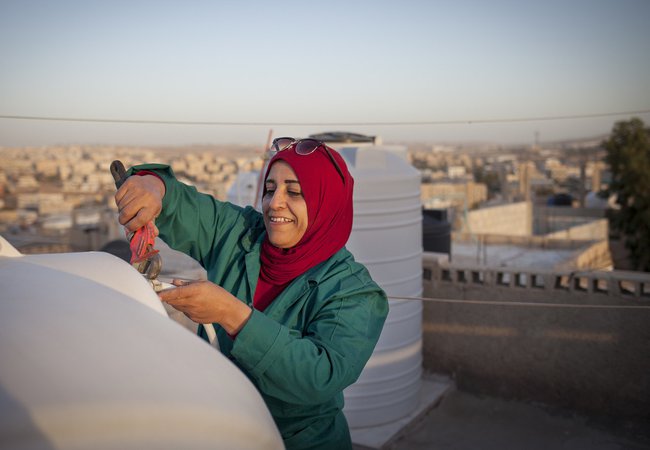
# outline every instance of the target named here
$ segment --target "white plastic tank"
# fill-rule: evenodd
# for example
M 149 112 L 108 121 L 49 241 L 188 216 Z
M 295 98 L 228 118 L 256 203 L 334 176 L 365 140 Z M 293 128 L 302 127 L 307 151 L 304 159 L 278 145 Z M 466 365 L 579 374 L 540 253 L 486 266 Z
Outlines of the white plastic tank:
M 0 448 L 47 449 L 221 449 L 226 450 L 283 449 L 284 445 L 272 417 L 255 387 L 235 365 L 208 344 L 169 319 L 157 296 L 141 275 L 127 262 L 103 252 L 22 255 L 0 236 L 0 420 Z
M 351 428 L 359 428 L 382 425 L 407 416 L 418 407 L 420 398 L 422 362 L 422 304 L 420 300 L 403 300 L 398 297 L 422 297 L 422 217 L 420 195 L 420 174 L 404 158 L 404 152 L 378 146 L 365 146 L 339 149 L 355 179 L 354 202 L 354 221 L 351 237 L 346 245 L 358 261 L 365 265 L 373 278 L 388 294 L 390 310 L 383 330 L 374 352 L 357 382 L 344 391 L 345 401 L 344 412 Z
M 242 207 L 250 205 L 254 206 L 256 198 L 256 194 L 260 173 L 256 171 L 252 171 L 248 172 L 241 172 L 237 175 L 229 189 L 227 195 L 227 200 L 232 203 Z

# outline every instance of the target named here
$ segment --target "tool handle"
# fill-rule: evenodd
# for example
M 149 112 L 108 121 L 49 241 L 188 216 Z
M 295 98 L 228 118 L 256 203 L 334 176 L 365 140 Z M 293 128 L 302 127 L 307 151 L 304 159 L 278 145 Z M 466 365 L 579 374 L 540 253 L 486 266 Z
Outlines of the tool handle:
M 127 177 L 125 168 L 123 164 L 120 160 L 114 160 L 110 166 L 110 171 L 114 179 L 115 183 L 117 189 L 119 189 L 126 179 Z M 127 234 L 127 238 L 129 242 L 133 239 L 135 232 L 131 232 Z
M 115 181 L 116 187 L 118 190 L 127 178 L 125 168 L 123 164 L 120 160 L 116 160 L 111 163 L 110 168 L 111 173 Z

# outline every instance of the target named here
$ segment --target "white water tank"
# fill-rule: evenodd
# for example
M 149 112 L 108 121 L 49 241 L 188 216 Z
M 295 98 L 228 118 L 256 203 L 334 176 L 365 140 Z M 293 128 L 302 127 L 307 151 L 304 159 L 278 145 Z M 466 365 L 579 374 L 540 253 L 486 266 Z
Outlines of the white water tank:
M 0 448 L 41 449 L 212 449 L 283 449 L 284 445 L 272 417 L 255 387 L 236 366 L 207 343 L 169 319 L 158 297 L 140 274 L 126 262 L 103 252 L 32 255 L 22 255 L 0 236 L 0 410 Z
M 236 205 L 244 207 L 250 205 L 255 206 L 256 195 L 259 182 L 260 173 L 256 171 L 252 171 L 248 172 L 239 172 L 229 189 L 227 195 L 227 201 Z
M 346 245 L 358 261 L 366 266 L 374 280 L 385 290 L 389 298 L 390 311 L 376 348 L 357 382 L 344 391 L 345 401 L 344 412 L 351 428 L 359 428 L 382 425 L 407 416 L 418 407 L 420 398 L 422 355 L 422 304 L 420 300 L 403 300 L 398 297 L 422 297 L 422 217 L 420 195 L 420 174 L 406 160 L 401 152 L 379 146 L 354 147 L 339 150 L 355 180 L 354 197 L 354 221 L 351 237 Z

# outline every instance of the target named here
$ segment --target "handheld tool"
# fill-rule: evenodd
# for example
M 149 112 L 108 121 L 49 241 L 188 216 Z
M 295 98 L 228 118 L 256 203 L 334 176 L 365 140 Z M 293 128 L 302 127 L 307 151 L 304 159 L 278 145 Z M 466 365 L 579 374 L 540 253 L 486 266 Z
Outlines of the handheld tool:
M 153 222 L 148 222 L 146 225 L 133 232 L 127 234 L 131 251 L 130 263 L 134 267 L 146 278 L 151 281 L 153 287 L 156 289 L 156 279 L 160 273 L 162 266 L 162 260 L 158 250 L 154 249 L 155 241 L 155 231 Z M 118 189 L 119 189 L 126 179 L 126 171 L 121 161 L 116 160 L 111 163 L 110 170 Z
M 127 237 L 130 243 L 131 255 L 131 263 L 147 280 L 156 293 L 164 289 L 175 288 L 173 284 L 162 282 L 157 279 L 162 267 L 162 259 L 158 250 L 154 249 L 155 241 L 155 234 L 153 222 L 148 222 L 147 224 L 134 232 L 127 233 Z M 116 187 L 118 190 L 127 178 L 125 167 L 121 161 L 116 160 L 111 163 L 110 168 L 111 173 L 115 181 Z M 207 334 L 210 344 L 219 349 L 219 345 L 213 324 L 202 324 Z

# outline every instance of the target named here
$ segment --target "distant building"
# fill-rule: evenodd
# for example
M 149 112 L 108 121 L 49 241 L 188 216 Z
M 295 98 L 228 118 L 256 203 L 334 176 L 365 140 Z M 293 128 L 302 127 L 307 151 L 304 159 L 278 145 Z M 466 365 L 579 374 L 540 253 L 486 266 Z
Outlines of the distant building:
M 607 220 L 594 214 L 585 217 L 580 210 L 567 208 L 555 215 L 556 208 L 533 207 L 532 202 L 520 202 L 470 211 L 461 217 L 461 225 L 457 227 L 452 246 L 452 261 L 506 267 L 534 267 L 558 270 L 563 269 L 612 269 L 612 259 L 608 246 L 608 225 Z
M 423 204 L 427 207 L 438 207 L 442 202 L 462 209 L 475 207 L 483 202 L 487 201 L 487 186 L 482 183 L 477 183 L 473 181 L 447 182 L 421 183 L 421 199 Z
M 467 172 L 465 166 L 460 166 L 457 165 L 453 166 L 449 166 L 447 170 L 447 176 L 451 179 L 465 178 L 467 174 Z

